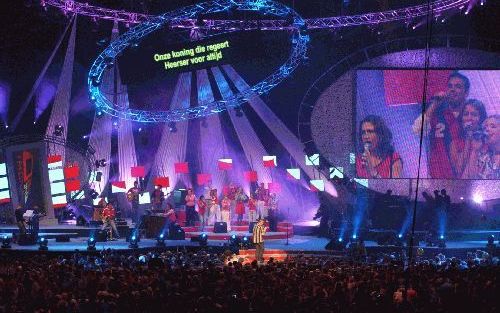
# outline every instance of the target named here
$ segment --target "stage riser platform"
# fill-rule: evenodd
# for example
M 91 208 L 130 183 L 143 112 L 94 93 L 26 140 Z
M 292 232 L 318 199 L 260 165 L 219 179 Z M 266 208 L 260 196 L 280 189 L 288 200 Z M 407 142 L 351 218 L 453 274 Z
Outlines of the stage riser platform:
M 246 236 L 251 243 L 253 237 L 251 233 L 245 232 L 238 232 L 232 231 L 227 233 L 192 232 L 186 232 L 185 235 L 186 238 L 194 238 L 198 237 L 203 233 L 207 235 L 207 240 L 220 240 L 225 241 L 229 240 L 232 235 L 235 234 L 240 238 Z M 287 239 L 287 234 L 282 232 L 276 232 L 270 233 L 268 232 L 264 237 L 265 240 L 283 239 Z M 293 238 L 289 233 L 289 239 Z

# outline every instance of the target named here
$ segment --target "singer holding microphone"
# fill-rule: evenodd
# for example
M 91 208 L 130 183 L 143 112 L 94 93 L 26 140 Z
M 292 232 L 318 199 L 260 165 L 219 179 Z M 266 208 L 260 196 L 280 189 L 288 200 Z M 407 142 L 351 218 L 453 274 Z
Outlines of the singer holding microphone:
M 470 99 L 465 102 L 462 112 L 458 115 L 458 120 L 460 127 L 460 137 L 452 139 L 450 150 L 450 156 L 454 170 L 458 178 L 467 179 L 478 179 L 478 169 L 477 165 L 482 148 L 484 144 L 484 133 L 481 126 L 487 116 L 486 110 L 484 105 L 481 101 L 474 99 Z
M 265 235 L 267 231 L 267 227 L 265 225 L 265 219 L 261 218 L 259 218 L 253 228 L 253 243 L 255 244 L 256 252 L 256 261 L 260 263 L 262 263 L 264 260 L 263 256 L 264 252 L 264 235 Z
M 361 121 L 359 128 L 359 144 L 358 149 L 359 153 L 356 157 L 356 173 L 359 178 L 400 178 L 403 170 L 403 163 L 400 156 L 395 150 L 392 143 L 393 138 L 392 133 L 381 117 L 374 115 L 369 115 Z
M 430 178 L 439 178 L 448 179 L 457 177 L 450 159 L 450 143 L 454 140 L 458 139 L 460 131 L 459 128 L 458 117 L 463 108 L 469 93 L 470 85 L 469 79 L 465 76 L 456 71 L 451 73 L 448 79 L 446 91 L 436 93 L 431 99 L 424 114 L 419 116 L 414 122 L 412 128 L 413 132 L 419 137 L 422 132 L 428 141 L 427 147 L 428 159 L 428 170 Z

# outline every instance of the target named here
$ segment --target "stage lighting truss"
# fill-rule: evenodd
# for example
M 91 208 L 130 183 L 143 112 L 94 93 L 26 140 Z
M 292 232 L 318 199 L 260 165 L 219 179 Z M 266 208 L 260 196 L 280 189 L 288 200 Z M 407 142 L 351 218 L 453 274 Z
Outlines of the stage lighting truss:
M 88 90 L 91 101 L 95 103 L 97 111 L 103 112 L 122 119 L 140 122 L 174 122 L 198 118 L 222 112 L 230 108 L 237 108 L 253 97 L 267 93 L 292 73 L 306 57 L 307 45 L 309 38 L 304 20 L 292 9 L 282 4 L 271 1 L 249 1 L 237 2 L 229 0 L 217 0 L 197 4 L 172 11 L 152 18 L 131 29 L 111 43 L 95 60 L 90 70 L 88 78 Z M 105 69 L 111 65 L 119 54 L 128 47 L 138 42 L 147 35 L 164 27 L 189 19 L 194 19 L 203 14 L 230 11 L 228 10 L 257 11 L 264 15 L 270 15 L 279 18 L 287 18 L 293 22 L 287 29 L 291 36 L 291 52 L 289 58 L 275 71 L 265 79 L 253 86 L 227 99 L 215 101 L 190 108 L 165 111 L 149 111 L 115 107 L 112 102 L 101 92 L 100 83 Z M 233 31 L 242 31 L 251 28 L 228 29 L 211 28 L 212 32 L 207 32 L 206 37 L 214 36 Z
M 427 3 L 420 5 L 393 10 L 356 15 L 306 19 L 305 24 L 310 29 L 338 28 L 343 27 L 376 24 L 388 22 L 412 19 L 426 15 L 432 10 L 433 14 L 437 16 L 451 9 L 462 9 L 472 0 L 440 0 L 434 1 L 430 5 L 430 10 Z M 41 0 L 42 6 L 51 6 L 59 9 L 66 14 L 73 13 L 95 19 L 111 20 L 124 23 L 130 25 L 140 24 L 155 17 L 152 15 L 109 9 L 78 2 L 73 0 Z M 282 20 L 204 20 L 203 28 L 222 29 L 256 29 L 273 31 L 291 28 L 286 18 Z M 175 28 L 201 28 L 197 23 L 197 18 L 189 17 L 185 19 L 178 19 L 171 21 L 170 27 Z M 265 2 L 260 0 L 242 0 L 247 5 L 252 4 L 256 6 Z

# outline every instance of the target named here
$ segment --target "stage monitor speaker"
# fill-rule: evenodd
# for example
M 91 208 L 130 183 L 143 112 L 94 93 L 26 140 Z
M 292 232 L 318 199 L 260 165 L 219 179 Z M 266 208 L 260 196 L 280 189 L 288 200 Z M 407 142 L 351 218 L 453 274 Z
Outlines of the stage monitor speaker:
M 250 222 L 249 225 L 248 231 L 249 233 L 253 233 L 253 231 L 254 225 L 258 222 Z
M 70 242 L 70 236 L 68 235 L 57 235 L 56 238 L 56 242 Z
M 174 240 L 185 240 L 185 233 L 181 226 L 175 224 L 171 226 L 170 225 L 169 232 L 167 239 Z
M 107 240 L 107 232 L 104 230 L 98 230 L 95 235 L 95 238 L 96 242 L 106 242 Z
M 95 181 L 97 182 L 101 182 L 103 173 L 101 172 L 96 172 L 96 176 Z
M 342 242 L 338 241 L 338 239 L 331 239 L 329 243 L 325 246 L 325 250 L 328 250 L 341 251 L 345 249 L 345 244 Z
M 18 238 L 17 241 L 18 245 L 25 246 L 31 245 L 35 245 L 36 243 L 36 236 L 33 234 L 18 234 Z
M 214 233 L 227 233 L 227 223 L 225 222 L 216 222 L 214 225 Z

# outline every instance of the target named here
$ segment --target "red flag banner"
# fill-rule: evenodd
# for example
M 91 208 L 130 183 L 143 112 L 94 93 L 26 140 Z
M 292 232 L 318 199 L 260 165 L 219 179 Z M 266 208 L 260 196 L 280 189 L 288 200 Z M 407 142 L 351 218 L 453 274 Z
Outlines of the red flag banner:
M 257 172 L 255 171 L 245 171 L 244 173 L 244 177 L 246 181 L 251 182 L 257 182 Z
M 201 174 L 197 174 L 197 184 L 200 185 L 205 185 L 210 183 L 211 179 L 211 174 L 203 173 L 199 173 Z
M 157 186 L 163 186 L 161 187 L 165 188 L 170 186 L 169 181 L 169 177 L 155 177 L 154 180 L 154 185 Z
M 189 169 L 188 162 L 182 162 L 178 163 L 174 163 L 175 173 L 180 174 L 187 174 L 189 173 Z
M 64 170 L 64 175 L 65 179 L 67 179 L 78 178 L 79 174 L 79 166 L 71 166 L 69 167 L 65 167 Z
M 136 167 L 131 167 L 131 176 L 135 178 L 141 177 L 145 177 L 145 167 L 143 166 L 134 166 Z
M 70 181 L 66 181 L 65 184 L 66 192 L 78 191 L 81 189 L 81 185 L 80 180 L 68 180 Z
M 232 159 L 219 159 L 218 162 L 218 166 L 219 170 L 230 170 L 232 169 L 233 161 Z

